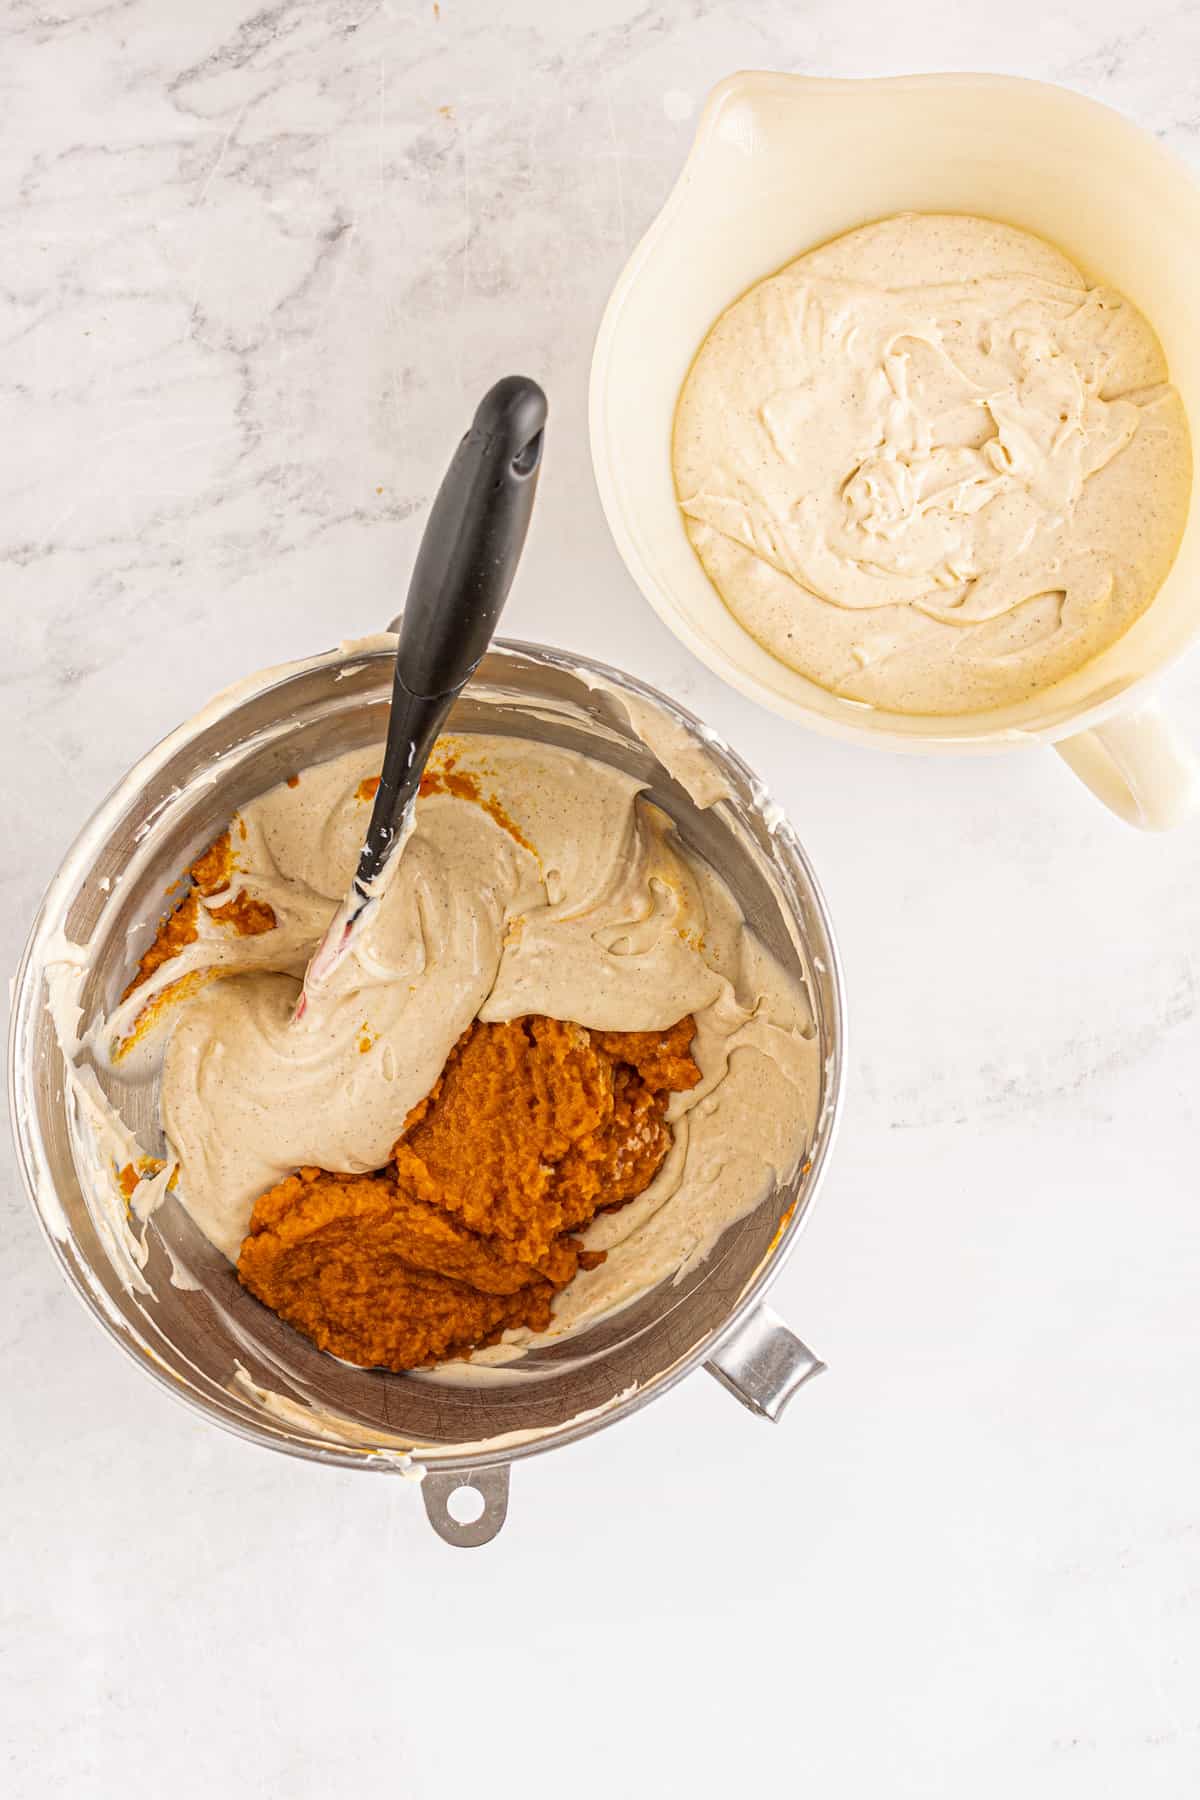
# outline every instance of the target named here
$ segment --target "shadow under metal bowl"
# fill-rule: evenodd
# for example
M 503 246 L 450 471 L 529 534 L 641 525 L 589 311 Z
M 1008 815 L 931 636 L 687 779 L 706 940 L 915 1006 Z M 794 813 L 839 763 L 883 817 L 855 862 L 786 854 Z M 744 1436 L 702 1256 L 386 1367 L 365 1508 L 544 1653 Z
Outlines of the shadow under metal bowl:
M 578 657 L 515 642 L 494 646 L 451 715 L 449 731 L 517 736 L 571 748 L 636 776 L 675 822 L 683 841 L 723 875 L 754 931 L 810 993 L 820 1072 L 814 1136 L 800 1167 L 727 1231 L 704 1263 L 556 1345 L 538 1348 L 477 1384 L 354 1368 L 323 1354 L 240 1287 L 234 1270 L 170 1195 L 146 1226 L 147 1260 L 137 1280 L 78 1164 L 79 1118 L 47 1000 L 47 972 L 64 957 L 64 940 L 87 948 L 80 1032 L 112 1006 L 155 927 L 165 889 L 240 807 L 293 772 L 385 736 L 393 647 L 382 638 L 261 674 L 229 690 L 148 754 L 107 799 L 77 839 L 44 898 L 16 980 L 11 1043 L 11 1108 L 20 1164 L 34 1207 L 67 1278 L 100 1323 L 153 1376 L 206 1417 L 255 1442 L 321 1462 L 421 1475 L 428 1514 L 439 1534 L 457 1544 L 485 1543 L 504 1523 L 510 1461 L 566 1444 L 632 1413 L 702 1363 L 754 1411 L 775 1419 L 796 1389 L 823 1365 L 761 1304 L 810 1207 L 835 1131 L 843 1068 L 843 1004 L 837 958 L 823 899 L 793 830 L 770 806 L 750 770 L 688 714 L 637 680 Z M 631 725 L 622 694 L 649 738 L 700 749 L 728 796 L 700 807 Z M 156 1089 L 97 1072 L 110 1101 L 148 1149 L 161 1145 Z M 477 1488 L 485 1510 L 471 1525 L 455 1521 L 446 1504 L 458 1486 Z

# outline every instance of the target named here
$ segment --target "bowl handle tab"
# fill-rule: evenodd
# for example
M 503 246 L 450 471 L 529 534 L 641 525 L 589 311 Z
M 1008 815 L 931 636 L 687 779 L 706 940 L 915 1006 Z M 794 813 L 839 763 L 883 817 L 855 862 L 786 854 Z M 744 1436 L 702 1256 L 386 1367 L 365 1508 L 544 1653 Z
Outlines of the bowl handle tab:
M 436 1533 L 447 1543 L 456 1547 L 480 1547 L 495 1538 L 503 1526 L 507 1515 L 510 1469 L 508 1462 L 479 1468 L 467 1476 L 429 1469 L 422 1480 L 421 1487 L 428 1519 Z M 459 1493 L 473 1495 L 483 1503 L 482 1511 L 468 1522 L 461 1522 L 450 1510 L 449 1503 L 452 1496 Z
M 1094 728 L 1056 742 L 1053 746 L 1079 779 L 1114 813 L 1126 822 L 1145 830 L 1165 830 L 1181 824 L 1200 805 L 1200 762 L 1179 732 L 1152 702 L 1133 712 L 1124 713 Z
M 775 1423 L 801 1386 L 827 1367 L 767 1305 L 759 1305 L 721 1342 L 704 1367 L 752 1412 Z

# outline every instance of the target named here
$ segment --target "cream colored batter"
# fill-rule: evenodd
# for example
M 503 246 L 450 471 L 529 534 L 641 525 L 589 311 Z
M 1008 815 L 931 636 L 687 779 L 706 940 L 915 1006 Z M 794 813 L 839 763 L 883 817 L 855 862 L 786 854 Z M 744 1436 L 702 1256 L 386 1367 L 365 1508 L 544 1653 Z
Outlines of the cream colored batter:
M 259 936 L 239 937 L 207 916 L 228 894 L 201 905 L 199 937 L 130 994 L 106 1024 L 109 1050 L 127 1076 L 154 1068 L 167 1030 L 160 1107 L 182 1202 L 211 1241 L 235 1260 L 257 1196 L 301 1164 L 358 1173 L 384 1165 L 409 1109 L 430 1090 L 458 1036 L 475 1017 L 494 1022 L 540 1012 L 599 1029 L 654 1030 L 693 1012 L 702 1084 L 671 1099 L 675 1144 L 653 1184 L 631 1204 L 592 1223 L 584 1242 L 609 1253 L 599 1268 L 579 1274 L 555 1301 L 554 1334 L 577 1327 L 703 1258 L 728 1224 L 758 1203 L 773 1176 L 790 1172 L 811 1135 L 818 1084 L 816 1041 L 806 995 L 750 933 L 724 883 L 678 843 L 668 818 L 640 797 L 635 780 L 574 752 L 510 738 L 470 737 L 453 740 L 456 773 L 474 778 L 492 808 L 443 792 L 419 801 L 415 827 L 350 952 L 296 1023 L 292 1017 L 304 968 L 350 882 L 370 809 L 361 784 L 379 769 L 380 745 L 310 768 L 246 806 L 232 824 L 236 888 L 273 908 L 277 925 Z M 159 1029 L 134 1033 L 163 991 L 190 975 L 201 986 L 158 1012 Z
M 688 533 L 704 567 L 732 614 L 770 653 L 837 695 L 903 713 L 958 714 L 1019 702 L 1083 666 L 1131 626 L 1164 581 L 1183 533 L 1191 487 L 1188 423 L 1152 327 L 1120 293 L 1090 285 L 1065 256 L 1038 238 L 983 218 L 904 214 L 858 229 L 797 260 L 731 305 L 704 342 L 681 392 L 674 428 L 674 475 Z

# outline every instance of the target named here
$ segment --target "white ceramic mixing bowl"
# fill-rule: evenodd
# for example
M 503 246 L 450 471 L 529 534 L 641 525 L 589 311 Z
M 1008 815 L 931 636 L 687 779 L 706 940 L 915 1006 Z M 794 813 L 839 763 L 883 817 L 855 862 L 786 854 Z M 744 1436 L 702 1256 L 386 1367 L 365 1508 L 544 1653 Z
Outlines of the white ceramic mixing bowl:
M 1155 829 L 1177 823 L 1200 800 L 1200 764 L 1154 707 L 1151 683 L 1200 631 L 1200 505 L 1195 500 L 1175 566 L 1153 603 L 1127 634 L 1082 670 L 1020 705 L 952 718 L 912 717 L 875 710 L 833 695 L 773 658 L 734 619 L 707 578 L 687 539 L 676 501 L 671 468 L 671 429 L 676 400 L 692 358 L 717 316 L 749 287 L 808 249 L 869 221 L 904 211 L 982 213 L 1057 243 L 1090 276 L 1124 291 L 1156 326 L 1191 421 L 1200 421 L 1200 337 L 1195 296 L 1200 290 L 1200 192 L 1186 169 L 1156 142 L 1113 111 L 1064 89 L 997 75 L 937 75 L 851 82 L 745 72 L 720 83 L 707 102 L 688 161 L 664 209 L 635 251 L 612 293 L 595 346 L 590 401 L 592 452 L 601 499 L 619 549 L 644 594 L 671 629 L 703 662 L 743 692 L 795 721 L 857 742 L 903 750 L 990 750 L 1037 740 L 1052 745 L 1104 803 L 1130 822 Z

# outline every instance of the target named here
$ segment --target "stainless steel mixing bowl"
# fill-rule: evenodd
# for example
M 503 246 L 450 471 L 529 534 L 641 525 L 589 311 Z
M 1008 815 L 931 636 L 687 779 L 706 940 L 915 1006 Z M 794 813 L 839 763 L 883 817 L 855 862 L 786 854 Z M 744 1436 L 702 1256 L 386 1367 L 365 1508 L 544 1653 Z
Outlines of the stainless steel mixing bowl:
M 135 1272 L 76 1152 L 81 1122 L 47 1003 L 47 973 L 64 958 L 64 939 L 87 948 L 80 1030 L 112 1005 L 155 926 L 166 887 L 241 805 L 299 768 L 384 737 L 392 651 L 386 638 L 264 673 L 228 691 L 148 754 L 107 799 L 78 838 L 46 894 L 17 976 L 11 1037 L 11 1106 L 21 1168 L 36 1211 L 67 1278 L 103 1327 L 158 1380 L 206 1417 L 258 1443 L 323 1462 L 420 1476 L 430 1521 L 453 1544 L 485 1543 L 504 1523 L 511 1461 L 564 1445 L 629 1415 L 702 1363 L 749 1407 L 772 1420 L 820 1363 L 762 1303 L 808 1212 L 834 1136 L 843 1071 L 843 1004 L 836 952 L 820 891 L 797 839 L 746 766 L 691 717 L 652 689 L 610 668 L 533 645 L 501 644 L 488 656 L 452 715 L 450 730 L 515 735 L 572 747 L 636 775 L 676 823 L 684 841 L 723 874 L 755 931 L 787 967 L 802 975 L 811 997 L 821 1079 L 815 1135 L 802 1167 L 724 1235 L 706 1262 L 557 1346 L 534 1350 L 481 1386 L 351 1368 L 319 1352 L 241 1288 L 232 1269 L 169 1196 L 146 1227 L 147 1261 Z M 647 737 L 700 749 L 729 796 L 702 807 L 654 753 L 629 722 L 633 714 Z M 161 1143 L 155 1093 L 97 1071 L 110 1100 L 148 1148 Z M 464 1485 L 483 1495 L 483 1514 L 469 1525 L 457 1522 L 446 1503 Z

